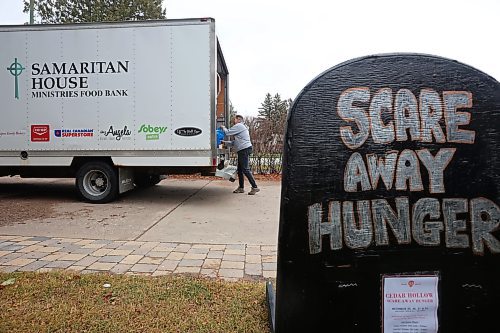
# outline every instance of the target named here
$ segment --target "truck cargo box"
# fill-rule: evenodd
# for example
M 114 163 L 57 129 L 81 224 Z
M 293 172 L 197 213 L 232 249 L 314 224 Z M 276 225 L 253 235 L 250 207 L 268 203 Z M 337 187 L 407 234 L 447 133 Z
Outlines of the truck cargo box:
M 1 120 L 0 125 L 0 176 L 18 174 L 22 176 L 52 177 L 57 176 L 77 177 L 77 186 L 80 181 L 82 197 L 93 202 L 106 202 L 114 199 L 116 194 L 132 188 L 133 184 L 156 183 L 162 174 L 203 172 L 215 172 L 215 166 L 222 165 L 228 151 L 218 149 L 216 142 L 216 127 L 228 123 L 228 72 L 222 52 L 215 33 L 215 21 L 211 19 L 186 19 L 133 22 L 51 25 L 0 26 L 0 63 L 4 69 L 0 71 Z M 98 171 L 89 180 L 85 191 L 85 175 L 77 176 L 85 164 Z M 106 164 L 116 177 L 101 170 L 102 164 Z

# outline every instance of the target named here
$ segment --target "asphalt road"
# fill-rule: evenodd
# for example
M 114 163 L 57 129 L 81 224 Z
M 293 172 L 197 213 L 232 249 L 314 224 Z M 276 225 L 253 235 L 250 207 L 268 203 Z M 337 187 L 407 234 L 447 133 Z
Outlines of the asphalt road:
M 231 193 L 236 185 L 225 180 L 199 179 L 166 179 L 154 187 L 134 190 L 123 195 L 116 201 L 110 204 L 96 205 L 78 201 L 73 179 L 21 179 L 17 177 L 0 177 L 0 235 L 36 236 L 93 239 L 150 241 L 219 244 L 251 244 L 276 245 L 278 230 L 280 195 L 280 181 L 259 181 L 260 192 L 255 196 Z

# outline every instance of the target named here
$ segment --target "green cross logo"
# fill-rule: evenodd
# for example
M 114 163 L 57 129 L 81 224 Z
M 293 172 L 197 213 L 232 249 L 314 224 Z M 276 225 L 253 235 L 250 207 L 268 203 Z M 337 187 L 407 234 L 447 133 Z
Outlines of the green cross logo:
M 22 71 L 26 69 L 17 61 L 17 58 L 15 58 L 15 60 L 7 69 L 14 77 L 15 75 L 15 98 L 18 99 L 19 99 L 19 92 L 18 81 L 18 77 L 22 72 Z

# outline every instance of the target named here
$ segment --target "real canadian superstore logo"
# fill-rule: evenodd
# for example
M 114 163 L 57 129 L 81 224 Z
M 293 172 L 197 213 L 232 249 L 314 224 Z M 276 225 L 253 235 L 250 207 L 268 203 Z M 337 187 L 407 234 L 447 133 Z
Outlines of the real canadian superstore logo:
M 31 141 L 34 142 L 45 142 L 50 141 L 50 126 L 48 125 L 31 125 Z
M 14 61 L 7 69 L 15 78 L 14 83 L 15 86 L 14 91 L 14 95 L 15 99 L 19 99 L 19 82 L 18 78 L 22 73 L 25 68 L 22 64 L 18 62 L 17 58 L 15 58 Z
M 94 130 L 92 129 L 58 129 L 54 130 L 54 136 L 57 138 L 90 138 L 94 136 Z

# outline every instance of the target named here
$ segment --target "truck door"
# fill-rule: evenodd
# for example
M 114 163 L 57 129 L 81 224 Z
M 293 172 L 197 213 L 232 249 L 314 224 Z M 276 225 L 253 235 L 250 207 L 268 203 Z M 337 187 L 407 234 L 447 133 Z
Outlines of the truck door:
M 230 113 L 228 93 L 228 71 L 221 48 L 219 42 L 217 42 L 217 96 L 216 114 L 217 122 L 217 128 L 223 125 L 230 128 Z

